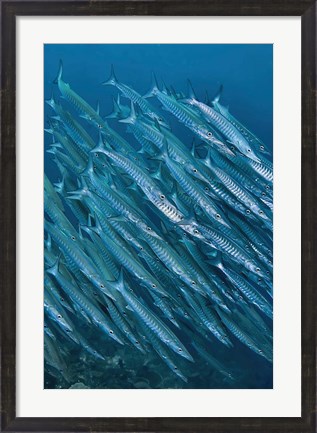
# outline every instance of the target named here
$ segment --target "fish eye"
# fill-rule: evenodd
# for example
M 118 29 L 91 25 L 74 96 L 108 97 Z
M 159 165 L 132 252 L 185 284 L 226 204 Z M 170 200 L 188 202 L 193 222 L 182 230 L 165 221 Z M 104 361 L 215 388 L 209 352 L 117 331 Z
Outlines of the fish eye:
M 174 370 L 178 370 L 178 369 L 175 365 Z
M 102 284 L 100 284 L 100 288 L 104 288 L 104 285 Z
M 260 268 L 256 268 L 256 272 L 260 272 Z
M 66 333 L 67 331 L 68 333 L 72 331 L 68 330 L 70 329 L 66 329 Z
M 260 150 L 264 151 L 262 150 L 264 150 L 264 146 L 262 144 L 260 147 Z
M 152 284 L 152 288 L 156 288 L 157 287 L 156 284 Z
M 261 192 L 263 193 L 261 194 L 263 197 L 267 195 L 266 194 L 265 192 Z
M 64 300 L 65 299 L 61 298 L 61 302 L 64 302 Z
M 207 133 L 208 138 L 209 137 L 213 136 L 212 135 L 212 134 L 209 130 Z
M 191 283 L 192 285 L 196 285 L 195 281 L 191 281 Z
M 161 122 L 164 120 L 162 118 L 158 118 L 158 121 Z
M 247 149 L 247 150 L 250 154 L 251 150 L 251 149 Z
M 143 247 L 140 247 L 141 252 L 143 249 Z
M 135 341 L 135 344 L 140 344 L 139 341 Z
M 197 169 L 195 167 L 193 170 L 194 173 L 197 173 Z
M 99 155 L 96 151 L 95 156 L 97 159 L 99 156 Z
M 165 197 L 162 193 L 160 196 L 161 201 L 162 200 L 166 199 L 165 198 Z
M 73 240 L 75 240 L 75 237 L 73 236 L 70 238 Z
M 204 191 L 209 191 L 209 188 L 207 187 L 203 188 L 206 190 Z
M 151 231 L 151 228 L 149 227 L 145 228 L 148 230 L 146 231 Z
M 57 316 L 59 319 L 63 317 L 61 315 L 57 315 Z
M 260 277 L 258 280 L 259 283 L 263 281 L 262 280 Z
M 182 349 L 180 348 L 177 349 L 179 350 L 177 351 L 182 352 Z
M 246 211 L 247 214 L 250 214 L 251 212 L 248 208 Z
M 260 209 L 259 214 L 262 215 L 263 213 L 262 209 L 261 211 Z
M 270 188 L 269 184 L 268 186 L 267 184 L 266 189 L 269 190 Z
M 110 330 L 109 333 L 112 334 L 113 334 L 113 330 Z
M 216 214 L 216 218 L 219 219 L 221 218 L 220 214 Z
M 194 231 L 195 234 L 198 234 L 199 232 L 196 228 Z
M 98 123 L 98 128 L 101 129 L 103 127 L 99 124 Z

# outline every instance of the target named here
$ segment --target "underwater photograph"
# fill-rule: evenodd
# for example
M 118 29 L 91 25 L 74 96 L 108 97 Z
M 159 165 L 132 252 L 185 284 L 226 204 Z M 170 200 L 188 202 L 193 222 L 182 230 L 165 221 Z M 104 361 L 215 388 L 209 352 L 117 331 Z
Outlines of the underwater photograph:
M 273 44 L 44 44 L 44 389 L 273 389 Z

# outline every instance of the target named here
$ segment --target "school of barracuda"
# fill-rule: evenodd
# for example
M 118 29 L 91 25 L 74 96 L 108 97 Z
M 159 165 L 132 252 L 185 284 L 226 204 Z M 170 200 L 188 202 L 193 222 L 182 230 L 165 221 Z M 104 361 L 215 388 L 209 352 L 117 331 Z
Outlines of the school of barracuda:
M 272 242 L 273 178 L 272 157 L 262 141 L 244 126 L 220 103 L 221 89 L 213 100 L 199 101 L 189 81 L 187 96 L 163 85 L 160 90 L 154 75 L 151 90 L 143 96 L 131 87 L 118 81 L 112 68 L 110 78 L 103 84 L 117 89 L 113 112 L 105 117 L 100 116 L 99 107 L 95 110 L 63 80 L 61 63 L 54 93 L 47 102 L 52 109 L 46 131 L 53 137 L 49 151 L 61 177 L 55 185 L 45 174 L 45 207 L 44 336 L 45 372 L 64 388 L 82 381 L 82 387 L 98 387 L 92 378 L 90 384 L 87 377 L 97 371 L 103 387 L 153 387 L 139 372 L 146 366 L 149 376 L 159 370 L 165 372 L 158 387 L 178 387 L 197 375 L 207 362 L 220 381 L 230 381 L 232 388 L 236 379 L 231 359 L 242 346 L 272 364 L 272 311 L 273 283 Z M 191 150 L 172 132 L 177 122 L 184 126 L 194 140 Z M 86 374 L 78 375 L 72 365 L 75 353 Z M 126 130 L 126 135 L 115 131 L 119 121 Z M 107 97 L 107 87 L 102 87 L 101 99 Z M 127 384 L 115 382 L 114 377 L 122 377 Z

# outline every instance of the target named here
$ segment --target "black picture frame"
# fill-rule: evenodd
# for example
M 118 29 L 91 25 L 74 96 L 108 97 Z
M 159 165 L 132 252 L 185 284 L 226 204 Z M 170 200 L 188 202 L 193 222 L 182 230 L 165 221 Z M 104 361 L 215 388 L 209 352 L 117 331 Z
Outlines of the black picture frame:
M 0 274 L 1 294 L 0 303 L 1 343 L 1 432 L 141 432 L 245 432 L 261 432 L 314 433 L 316 429 L 316 274 L 317 267 L 316 243 L 316 173 L 317 152 L 316 143 L 316 2 L 309 0 L 208 0 L 96 1 L 1 1 L 1 112 L 0 193 L 1 213 L 0 218 Z M 226 16 L 300 16 L 302 25 L 302 205 L 302 320 L 301 324 L 302 346 L 302 416 L 298 418 L 113 418 L 16 418 L 16 232 L 16 113 L 16 81 L 16 16 L 51 16 L 75 15 L 86 16 L 99 15 Z

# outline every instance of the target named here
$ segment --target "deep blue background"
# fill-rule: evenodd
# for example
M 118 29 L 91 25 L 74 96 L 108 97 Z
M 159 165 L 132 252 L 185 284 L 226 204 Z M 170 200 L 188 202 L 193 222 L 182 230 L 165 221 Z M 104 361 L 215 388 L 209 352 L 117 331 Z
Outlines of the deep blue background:
M 112 96 L 118 93 L 112 86 L 100 86 L 109 77 L 111 65 L 113 63 L 118 80 L 131 86 L 143 95 L 149 88 L 151 83 L 151 72 L 154 71 L 160 84 L 164 81 L 168 86 L 172 85 L 178 91 L 186 92 L 187 86 L 186 81 L 190 79 L 198 98 L 203 99 L 207 90 L 211 97 L 216 93 L 220 84 L 224 84 L 224 92 L 221 100 L 240 121 L 264 141 L 268 148 L 272 150 L 273 120 L 273 46 L 268 44 L 197 44 L 193 45 L 167 44 L 115 44 L 111 45 L 49 44 L 45 46 L 44 90 L 45 98 L 49 98 L 53 89 L 55 96 L 59 94 L 57 86 L 52 83 L 56 77 L 60 58 L 63 62 L 63 79 L 88 102 L 94 107 L 99 100 L 102 116 L 112 111 Z M 192 135 L 184 128 L 173 122 L 174 129 L 185 143 L 190 144 Z M 124 131 L 123 126 L 114 121 L 110 121 L 110 125 L 120 131 Z M 45 104 L 45 116 L 52 112 L 50 108 Z M 52 140 L 45 134 L 45 145 L 49 144 Z M 95 134 L 91 128 L 90 133 Z

